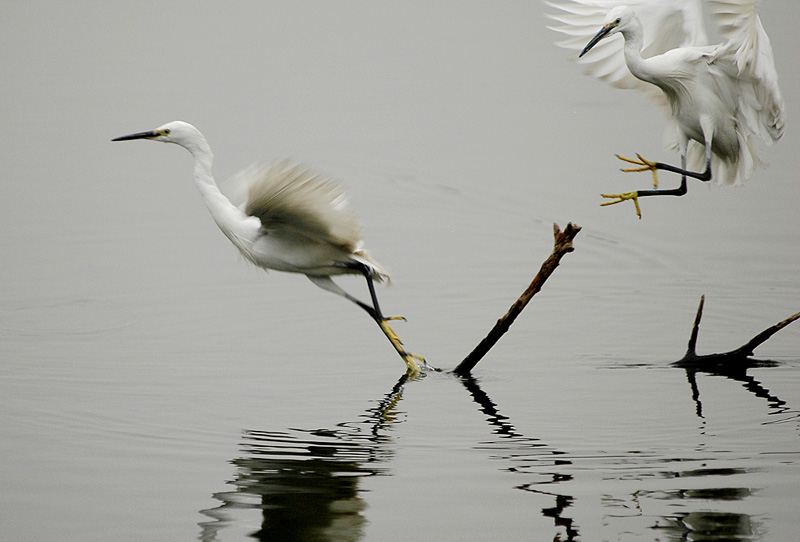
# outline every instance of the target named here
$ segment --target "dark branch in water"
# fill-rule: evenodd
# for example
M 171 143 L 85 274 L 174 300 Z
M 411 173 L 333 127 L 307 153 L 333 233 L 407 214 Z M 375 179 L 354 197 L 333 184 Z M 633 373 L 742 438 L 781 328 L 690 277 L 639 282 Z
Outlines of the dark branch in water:
M 698 308 L 692 331 L 688 345 L 686 356 L 696 356 L 696 343 L 699 331 L 699 327 L 702 316 L 703 307 L 704 307 L 705 296 L 702 294 Z
M 452 371 L 461 376 L 468 376 L 475 366 L 508 330 L 514 321 L 535 294 L 539 292 L 542 286 L 558 266 L 562 257 L 566 254 L 574 250 L 572 241 L 581 229 L 579 226 L 568 223 L 563 233 L 557 224 L 554 224 L 554 248 L 551 254 L 545 261 L 529 286 L 513 304 L 505 315 L 498 320 L 494 327 L 488 334 L 464 360 Z
M 780 322 L 766 329 L 741 346 L 728 352 L 705 355 L 697 355 L 695 350 L 704 303 L 704 297 L 702 295 L 694 323 L 686 354 L 682 359 L 672 364 L 677 367 L 702 369 L 721 364 L 733 364 L 752 361 L 748 360 L 758 346 L 765 342 L 773 335 L 796 320 L 800 319 L 800 312 L 795 314 Z
M 695 348 L 704 304 L 704 295 L 699 304 L 686 354 L 682 359 L 671 365 L 685 369 L 692 392 L 692 398 L 695 403 L 697 417 L 704 418 L 700 398 L 700 393 L 696 377 L 696 373 L 706 373 L 712 375 L 725 377 L 743 384 L 745 388 L 756 396 L 767 400 L 772 410 L 771 414 L 781 414 L 784 422 L 790 414 L 794 418 L 798 417 L 797 412 L 788 408 L 785 401 L 774 395 L 753 377 L 747 374 L 748 369 L 758 367 L 773 367 L 778 363 L 768 360 L 761 360 L 751 357 L 755 348 L 767 340 L 778 331 L 800 318 L 800 312 L 768 328 L 740 347 L 728 352 L 697 356 Z

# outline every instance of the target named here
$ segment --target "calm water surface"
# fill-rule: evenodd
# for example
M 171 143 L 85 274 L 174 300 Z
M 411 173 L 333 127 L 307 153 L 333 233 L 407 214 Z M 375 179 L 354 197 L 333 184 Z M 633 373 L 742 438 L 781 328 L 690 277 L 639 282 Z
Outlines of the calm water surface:
M 661 146 L 662 117 L 643 97 L 609 88 L 582 75 L 554 44 L 538 2 L 256 2 L 199 8 L 195 3 L 69 4 L 51 1 L 6 3 L 0 21 L 5 111 L 2 144 L 0 359 L 0 540 L 651 540 L 793 540 L 800 529 L 800 326 L 786 328 L 755 351 L 759 361 L 737 371 L 692 372 L 669 365 L 683 356 L 700 296 L 707 297 L 697 350 L 705 354 L 732 349 L 800 309 L 800 140 L 795 129 L 800 69 L 795 50 L 800 8 L 793 0 L 774 0 L 762 6 L 790 114 L 785 139 L 764 154 L 768 164 L 743 188 L 691 185 L 687 198 L 643 202 L 644 219 L 636 220 L 632 206 L 599 207 L 599 193 L 645 187 L 647 178 L 620 174 L 613 154 L 641 152 L 651 158 L 675 161 Z M 406 382 L 402 363 L 362 311 L 310 285 L 304 277 L 258 271 L 243 264 L 209 218 L 192 184 L 189 155 L 177 148 L 147 143 L 111 144 L 109 139 L 177 119 L 192 121 L 204 131 L 217 155 L 215 170 L 221 180 L 253 162 L 295 157 L 342 181 L 366 227 L 368 247 L 395 274 L 396 284 L 378 293 L 386 310 L 409 318 L 395 326 L 409 348 L 448 370 L 465 356 L 523 290 L 552 248 L 552 222 L 582 225 L 576 247 L 505 337 L 466 381 L 443 371 Z M 358 295 L 367 294 L 360 280 L 341 280 Z

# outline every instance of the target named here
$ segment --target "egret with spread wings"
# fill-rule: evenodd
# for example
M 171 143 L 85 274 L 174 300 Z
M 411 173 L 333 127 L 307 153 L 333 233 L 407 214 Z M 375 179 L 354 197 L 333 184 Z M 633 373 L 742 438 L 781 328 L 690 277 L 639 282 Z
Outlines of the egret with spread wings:
M 725 42 L 709 46 L 703 19 L 703 5 L 699 0 L 574 0 L 562 3 L 546 2 L 561 11 L 549 16 L 562 24 L 550 27 L 569 36 L 561 45 L 579 52 L 579 61 L 586 66 L 587 72 L 619 88 L 635 88 L 646 93 L 669 111 L 671 122 L 667 129 L 668 146 L 681 152 L 681 167 L 647 160 L 638 155 L 638 159 L 618 158 L 640 166 L 622 171 L 652 171 L 655 189 L 602 195 L 615 200 L 603 203 L 608 205 L 632 199 L 641 218 L 638 197 L 660 195 L 685 195 L 687 177 L 727 184 L 739 184 L 748 180 L 759 161 L 757 139 L 769 144 L 780 139 L 784 131 L 785 113 L 770 42 L 757 13 L 758 0 L 708 0 L 708 7 Z M 660 169 L 681 174 L 681 185 L 676 189 L 658 190 L 656 171 Z M 624 40 L 606 39 L 621 33 Z
M 213 156 L 205 137 L 193 125 L 180 121 L 173 121 L 153 130 L 119 137 L 112 141 L 146 139 L 180 145 L 189 151 L 194 159 L 194 173 L 196 184 L 215 222 L 246 259 L 261 268 L 304 274 L 317 286 L 342 296 L 364 309 L 379 325 L 412 372 L 420 371 L 416 360 L 425 361 L 405 351 L 398 337 L 387 323 L 391 318 L 384 317 L 380 309 L 374 287 L 374 281 L 389 281 L 389 275 L 363 247 L 360 223 L 348 206 L 344 193 L 336 183 L 304 168 L 283 163 L 273 167 L 254 167 L 240 174 L 235 180 L 242 201 L 237 206 L 220 191 L 211 172 Z M 366 278 L 372 303 L 367 304 L 353 297 L 333 281 L 331 277 L 343 274 L 360 274 Z

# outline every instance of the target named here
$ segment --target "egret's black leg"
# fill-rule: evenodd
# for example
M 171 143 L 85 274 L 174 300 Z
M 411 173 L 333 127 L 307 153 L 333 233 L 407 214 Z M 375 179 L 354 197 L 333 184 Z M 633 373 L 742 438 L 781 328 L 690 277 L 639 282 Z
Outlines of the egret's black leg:
M 684 196 L 687 192 L 686 178 L 689 176 L 705 182 L 711 180 L 711 159 L 710 146 L 706 146 L 706 160 L 707 164 L 706 171 L 702 173 L 693 172 L 686 169 L 686 146 L 681 156 L 681 168 L 658 162 L 650 162 L 637 153 L 638 161 L 617 155 L 620 160 L 644 166 L 639 168 L 630 168 L 621 170 L 627 172 L 652 171 L 654 179 L 654 187 L 658 187 L 658 180 L 656 174 L 656 170 L 660 169 L 681 174 L 681 183 L 678 188 L 663 190 L 656 189 L 650 190 L 640 190 L 616 194 L 600 194 L 604 198 L 614 198 L 614 201 L 603 202 L 601 206 L 613 205 L 628 200 L 633 200 L 638 216 L 641 220 L 641 211 L 638 201 L 638 197 L 657 196 Z
M 378 320 L 383 319 L 382 315 L 371 306 L 367 304 L 348 294 L 344 297 L 349 300 L 356 304 L 368 313 L 373 319 Z
M 337 285 L 328 276 L 324 279 L 316 277 L 308 277 L 323 288 L 336 292 L 357 305 L 368 313 L 375 321 L 380 321 L 384 319 L 379 307 L 372 282 L 372 278 L 367 267 L 363 264 L 356 262 L 335 262 L 334 266 L 355 270 L 364 275 L 367 280 L 373 305 L 371 306 L 361 301 L 348 293 Z
M 363 267 L 362 272 L 366 279 L 368 286 L 369 291 L 375 312 L 380 318 L 385 320 L 381 311 L 375 290 L 374 286 L 374 282 L 371 274 L 369 270 L 366 266 L 361 266 Z
M 684 177 L 691 177 L 704 182 L 710 181 L 712 177 L 711 166 L 710 161 L 708 161 L 707 166 L 704 172 L 695 172 L 682 168 L 659 162 L 654 163 L 655 168 L 680 174 Z M 654 193 L 649 195 L 655 195 Z
M 712 177 L 711 166 L 711 159 L 710 152 L 706 152 L 706 168 L 704 172 L 694 172 L 686 169 L 685 151 L 681 158 L 682 166 L 679 167 L 660 162 L 655 162 L 644 159 L 639 153 L 637 156 L 638 160 L 616 155 L 618 159 L 641 166 L 637 168 L 626 168 L 621 170 L 625 172 L 633 172 L 652 171 L 654 179 L 654 187 L 658 187 L 658 180 L 656 174 L 657 169 L 663 170 L 694 178 L 704 182 L 710 181 Z M 652 191 L 651 195 L 659 195 L 659 191 Z M 665 193 L 664 195 L 683 195 L 681 194 L 669 194 Z
M 335 265 L 355 270 L 362 274 L 366 279 L 372 303 L 372 307 L 348 295 L 347 297 L 369 313 L 375 319 L 379 321 L 384 320 L 406 320 L 402 317 L 385 317 L 381 311 L 374 284 L 374 280 L 371 271 L 367 265 L 359 262 L 337 262 Z
M 374 286 L 374 281 L 369 267 L 359 262 L 337 262 L 335 265 L 355 270 L 362 274 L 366 279 L 371 298 L 373 305 L 369 306 L 346 293 L 344 294 L 346 298 L 355 303 L 367 312 L 378 324 L 381 329 L 395 349 L 405 362 L 407 366 L 409 373 L 414 375 L 420 372 L 418 361 L 427 366 L 425 359 L 420 356 L 408 352 L 403 348 L 403 344 L 396 332 L 389 326 L 388 321 L 393 320 L 406 320 L 402 317 L 385 317 L 381 312 Z
M 697 179 L 703 182 L 706 182 L 712 179 L 711 164 L 711 141 L 706 138 L 705 147 L 706 169 L 703 173 L 692 172 L 686 169 L 686 154 L 688 151 L 688 142 L 684 145 L 684 149 L 681 155 L 681 167 L 679 168 L 658 162 L 656 162 L 656 168 L 674 172 L 682 175 L 682 184 L 684 187 L 684 194 L 686 193 L 685 188 L 685 180 L 687 176 Z

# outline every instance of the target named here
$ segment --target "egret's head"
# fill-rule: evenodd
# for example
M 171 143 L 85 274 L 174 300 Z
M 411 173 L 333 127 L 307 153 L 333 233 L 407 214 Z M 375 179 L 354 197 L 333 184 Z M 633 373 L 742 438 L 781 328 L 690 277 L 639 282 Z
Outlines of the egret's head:
M 625 29 L 631 22 L 635 16 L 633 10 L 627 6 L 618 6 L 610 11 L 605 18 L 604 25 L 600 30 L 589 42 L 584 48 L 579 55 L 580 58 L 596 45 L 600 41 L 605 38 L 613 35 Z
M 203 139 L 202 134 L 191 124 L 181 121 L 172 121 L 153 130 L 149 131 L 136 133 L 119 137 L 111 141 L 121 141 L 139 139 L 147 139 L 169 143 L 174 143 L 189 148 L 196 144 Z

